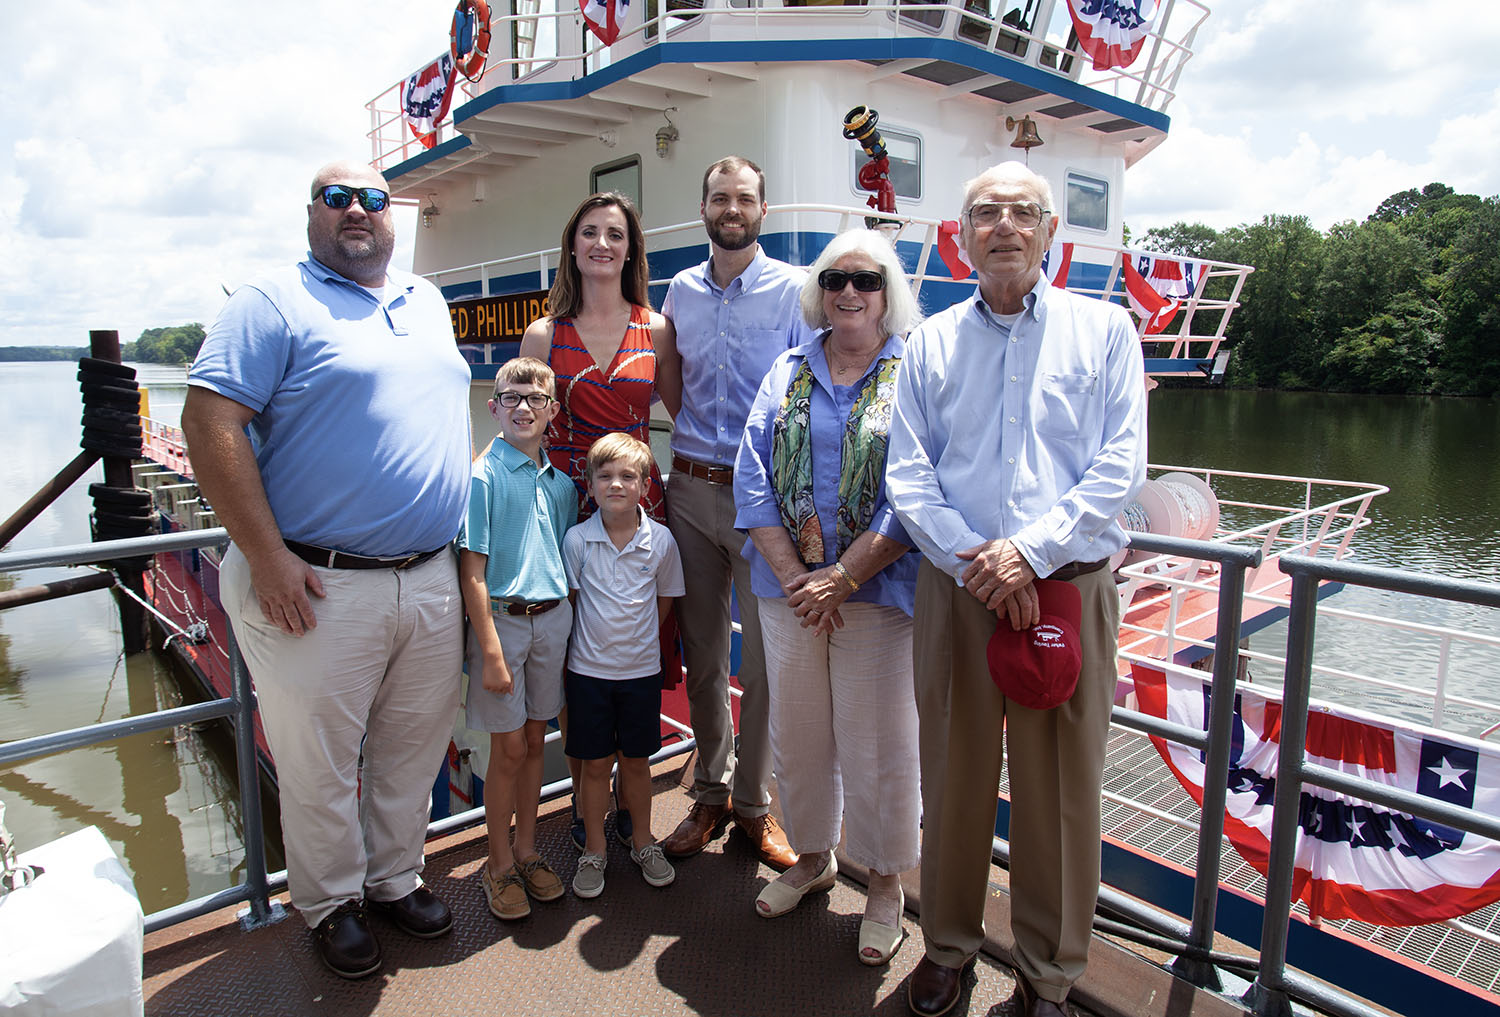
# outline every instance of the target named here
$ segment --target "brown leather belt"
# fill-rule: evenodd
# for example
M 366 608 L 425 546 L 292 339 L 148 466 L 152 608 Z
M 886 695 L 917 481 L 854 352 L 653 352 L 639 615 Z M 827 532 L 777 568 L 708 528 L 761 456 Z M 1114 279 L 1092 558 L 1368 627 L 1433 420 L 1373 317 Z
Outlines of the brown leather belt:
M 712 484 L 721 485 L 731 485 L 733 481 L 734 468 L 722 466 L 713 466 L 696 463 L 674 453 L 672 457 L 672 468 L 674 472 L 684 473 Z
M 515 616 L 532 616 L 541 614 L 551 610 L 560 604 L 561 600 L 552 600 L 537 602 L 514 601 L 508 602 L 496 600 L 491 600 L 496 609 L 508 615 Z
M 395 558 L 378 558 L 361 556 L 316 546 L 292 540 L 283 540 L 285 546 L 305 562 L 317 566 L 335 569 L 380 569 L 405 570 L 424 563 L 448 548 L 448 545 L 426 552 Z
M 1046 578 L 1056 580 L 1071 580 L 1104 568 L 1108 563 L 1109 559 L 1102 559 L 1094 562 L 1081 562 L 1077 561 L 1066 564 L 1056 570 Z

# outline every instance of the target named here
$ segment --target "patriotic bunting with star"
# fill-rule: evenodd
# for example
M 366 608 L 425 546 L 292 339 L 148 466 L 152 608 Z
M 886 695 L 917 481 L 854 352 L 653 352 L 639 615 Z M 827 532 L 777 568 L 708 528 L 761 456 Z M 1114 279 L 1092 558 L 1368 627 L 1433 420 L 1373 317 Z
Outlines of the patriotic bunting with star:
M 1161 334 L 1171 323 L 1187 298 L 1198 292 L 1207 273 L 1207 264 L 1166 256 L 1134 255 L 1122 254 L 1122 274 L 1126 296 L 1130 307 L 1142 321 L 1145 335 Z
M 1116 67 L 1128 67 L 1143 52 L 1157 9 L 1157 0 L 1068 0 L 1068 8 L 1080 45 L 1092 59 L 1094 70 L 1101 71 Z
M 1500 900 L 1500 843 L 1308 785 L 1301 794 L 1292 897 L 1306 902 L 1312 918 L 1353 919 L 1384 926 L 1428 924 L 1465 915 Z M 1417 727 L 1401 727 L 1354 711 L 1315 703 L 1308 717 L 1307 761 L 1491 815 L 1500 813 L 1500 746 Z M 1263 875 L 1267 872 L 1281 723 L 1280 700 L 1254 687 L 1241 685 L 1236 695 L 1224 830 L 1239 853 Z M 1211 686 L 1204 680 L 1134 663 L 1133 676 L 1142 712 L 1206 732 Z M 1204 763 L 1200 751 L 1153 738 L 1153 743 L 1190 795 L 1202 806 Z
M 401 100 L 404 120 L 423 147 L 429 149 L 435 147 L 437 127 L 447 115 L 454 93 L 455 65 L 450 53 L 445 52 L 430 64 L 404 81 L 401 87 Z

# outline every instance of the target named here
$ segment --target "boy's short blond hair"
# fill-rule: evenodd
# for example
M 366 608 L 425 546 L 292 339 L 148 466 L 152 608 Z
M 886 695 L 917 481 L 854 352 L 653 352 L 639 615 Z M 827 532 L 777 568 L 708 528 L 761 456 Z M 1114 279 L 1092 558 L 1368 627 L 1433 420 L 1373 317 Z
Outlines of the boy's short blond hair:
M 653 458 L 651 450 L 647 444 L 622 432 L 614 432 L 605 435 L 594 442 L 588 451 L 586 468 L 588 479 L 592 479 L 599 468 L 616 461 L 622 461 L 639 472 L 643 480 L 649 477 Z
M 548 364 L 536 358 L 530 357 L 516 357 L 500 365 L 497 372 L 491 396 L 498 396 L 501 386 L 507 384 L 530 384 L 545 390 L 548 395 L 555 397 L 555 374 Z

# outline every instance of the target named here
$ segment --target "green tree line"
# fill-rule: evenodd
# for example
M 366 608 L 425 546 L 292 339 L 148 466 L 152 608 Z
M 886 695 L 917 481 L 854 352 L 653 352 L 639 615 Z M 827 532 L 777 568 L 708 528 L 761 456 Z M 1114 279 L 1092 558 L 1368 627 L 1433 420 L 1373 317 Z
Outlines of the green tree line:
M 190 362 L 197 354 L 205 338 L 205 331 L 201 323 L 194 322 L 187 325 L 145 329 L 136 341 L 124 345 L 121 356 L 124 360 L 142 363 L 181 364 Z
M 1256 270 L 1248 277 L 1224 335 L 1232 351 L 1227 383 L 1235 386 L 1379 393 L 1493 395 L 1500 393 L 1500 198 L 1458 193 L 1442 183 L 1391 194 L 1363 222 L 1343 221 L 1321 233 L 1302 215 L 1267 215 L 1259 222 L 1218 231 L 1201 224 L 1178 223 L 1148 231 L 1140 246 L 1165 253 L 1253 265 Z M 1212 295 L 1228 297 L 1228 280 L 1210 282 L 1225 289 Z
M 88 355 L 88 347 L 33 346 L 15 346 L 13 347 L 0 347 L 0 362 L 34 362 L 57 361 L 75 361 L 80 357 Z

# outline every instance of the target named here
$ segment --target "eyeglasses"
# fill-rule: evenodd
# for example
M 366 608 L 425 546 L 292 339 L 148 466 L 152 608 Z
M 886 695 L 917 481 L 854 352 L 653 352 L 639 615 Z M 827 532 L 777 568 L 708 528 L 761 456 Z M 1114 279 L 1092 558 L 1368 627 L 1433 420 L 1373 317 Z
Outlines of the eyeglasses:
M 966 211 L 971 227 L 978 229 L 995 227 L 1008 212 L 1012 224 L 1015 228 L 1030 230 L 1040 225 L 1043 217 L 1052 211 L 1044 208 L 1033 202 L 982 202 L 970 206 Z
M 820 287 L 824 290 L 832 292 L 842 291 L 848 283 L 852 283 L 855 289 L 860 292 L 875 292 L 885 289 L 886 280 L 880 272 L 865 270 L 850 272 L 834 269 L 827 269 L 820 273 L 817 280 Z
M 496 393 L 494 399 L 504 408 L 516 408 L 524 400 L 530 408 L 538 410 L 544 409 L 554 400 L 552 396 L 539 392 L 533 392 L 524 395 L 515 391 L 507 390 Z
M 366 212 L 381 212 L 387 208 L 389 201 L 389 193 L 373 187 L 353 188 L 343 185 L 334 184 L 325 186 L 313 195 L 315 199 L 320 198 L 327 207 L 334 209 L 347 209 L 355 198 Z

